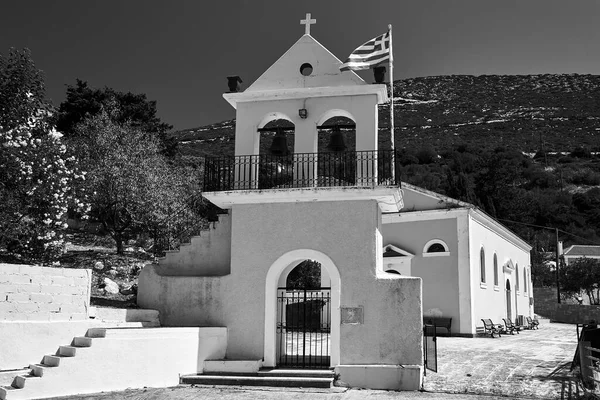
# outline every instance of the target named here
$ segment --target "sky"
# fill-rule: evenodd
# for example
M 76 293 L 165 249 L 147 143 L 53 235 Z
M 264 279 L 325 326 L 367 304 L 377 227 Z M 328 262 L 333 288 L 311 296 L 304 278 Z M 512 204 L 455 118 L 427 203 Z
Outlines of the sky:
M 110 87 L 120 91 L 146 94 L 149 99 L 156 100 L 159 117 L 177 130 L 196 127 L 235 118 L 235 111 L 221 96 L 227 89 L 226 75 L 240 75 L 246 88 L 304 34 L 304 26 L 299 23 L 309 11 L 317 22 L 311 28 L 311 35 L 343 61 L 360 44 L 386 31 L 388 24 L 393 25 L 394 79 L 455 74 L 527 74 L 560 73 L 600 74 L 600 0 L 304 0 L 205 0 L 201 1 L 113 0 L 36 0 L 5 1 L 0 7 L 0 53 L 6 54 L 9 48 L 30 48 L 35 65 L 44 72 L 47 95 L 57 107 L 64 99 L 67 85 L 74 85 L 77 77 L 98 88 Z M 372 81 L 371 74 L 360 73 L 366 80 Z

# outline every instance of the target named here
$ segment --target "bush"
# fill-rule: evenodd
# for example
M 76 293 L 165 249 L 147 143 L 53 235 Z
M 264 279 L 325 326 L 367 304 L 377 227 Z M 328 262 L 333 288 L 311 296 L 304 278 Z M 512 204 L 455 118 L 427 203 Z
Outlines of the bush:
M 573 157 L 580 158 L 591 158 L 592 156 L 591 152 L 587 147 L 581 146 L 572 151 L 570 155 Z
M 438 156 L 436 151 L 431 147 L 426 147 L 419 149 L 416 155 L 416 156 L 420 164 L 428 164 L 435 163 L 437 160 Z

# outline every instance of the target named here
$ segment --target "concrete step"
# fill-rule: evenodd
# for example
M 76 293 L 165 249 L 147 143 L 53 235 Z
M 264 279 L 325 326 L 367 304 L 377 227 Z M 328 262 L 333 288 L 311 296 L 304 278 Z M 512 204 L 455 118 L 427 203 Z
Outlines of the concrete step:
M 71 346 L 60 346 L 57 352 L 58 357 L 59 356 L 66 357 L 74 357 L 77 353 L 77 347 Z
M 258 372 L 259 376 L 279 377 L 284 376 L 306 377 L 323 378 L 334 378 L 334 371 L 329 369 L 320 370 L 316 369 L 297 369 L 263 368 Z
M 182 375 L 179 383 L 186 384 L 218 385 L 253 386 L 292 387 L 315 388 L 332 388 L 334 378 L 299 377 L 283 376 L 260 376 L 238 375 L 213 375 L 201 374 L 199 375 Z
M 180 381 L 184 384 L 225 385 L 248 386 L 270 386 L 281 387 L 330 388 L 333 386 L 334 374 L 332 370 L 313 370 L 291 369 L 276 369 L 264 368 L 256 372 L 247 373 L 239 372 L 225 372 L 221 371 L 215 372 L 205 372 L 201 374 L 187 375 L 182 376 Z
M 74 347 L 91 347 L 92 345 L 92 338 L 88 337 L 75 337 L 72 342 Z
M 176 338 L 183 334 L 193 334 L 198 332 L 198 328 L 192 327 L 147 327 L 139 328 L 118 327 L 114 328 L 93 328 L 88 330 L 88 335 L 92 330 L 94 335 L 103 335 L 98 337 L 109 339 L 147 338 L 165 339 L 172 338 Z M 215 328 L 205 327 L 203 331 L 211 331 L 218 332 L 221 328 Z
M 60 362 L 62 357 L 61 356 L 53 355 L 45 355 L 42 360 L 42 364 L 47 366 L 56 367 L 60 365 Z
M 125 309 L 101 307 L 95 307 L 94 314 L 95 321 L 96 320 L 109 323 L 113 322 L 126 325 L 136 323 L 140 326 L 160 326 L 159 314 L 159 310 L 143 309 Z M 130 327 L 136 327 L 134 325 Z
M 22 389 L 16 388 L 12 386 L 0 386 L 0 400 L 28 400 L 32 398 L 25 393 Z
M 0 386 L 8 386 L 12 385 L 13 382 L 15 377 L 19 375 L 25 375 L 29 373 L 30 373 L 30 368 L 20 368 L 22 369 L 0 370 Z
M 47 373 L 54 369 L 55 370 L 60 367 L 56 366 L 50 366 L 42 364 L 30 364 L 31 372 L 30 376 L 31 375 L 38 377 L 42 377 Z
M 204 362 L 203 373 L 216 373 L 214 374 L 223 373 L 258 373 L 262 366 L 262 360 L 238 360 L 222 359 L 220 360 L 205 360 Z

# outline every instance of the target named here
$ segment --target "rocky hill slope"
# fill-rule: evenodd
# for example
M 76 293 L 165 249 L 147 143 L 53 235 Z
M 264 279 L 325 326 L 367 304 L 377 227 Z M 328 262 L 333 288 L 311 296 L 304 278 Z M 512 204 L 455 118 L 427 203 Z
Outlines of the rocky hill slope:
M 529 153 L 543 149 L 552 152 L 569 152 L 583 145 L 593 151 L 600 150 L 600 76 L 590 75 L 565 74 L 557 75 L 546 74 L 521 76 L 508 75 L 460 76 L 443 76 L 397 80 L 394 84 L 396 149 L 431 146 L 440 151 L 458 144 L 464 144 L 487 148 L 508 147 Z M 216 155 L 233 155 L 234 120 L 176 132 L 172 135 L 179 141 L 182 153 L 195 156 Z M 380 109 L 380 148 L 389 148 L 389 105 L 382 105 Z
M 540 229 L 522 223 L 561 229 L 561 238 L 566 244 L 600 244 L 600 76 L 575 75 L 493 76 L 445 76 L 408 79 L 395 81 L 395 137 L 401 180 L 477 205 L 491 215 L 499 219 L 533 245 L 539 255 L 555 243 L 554 230 Z M 234 120 L 173 133 L 182 154 L 191 158 L 202 156 L 234 155 Z M 381 105 L 380 110 L 380 149 L 389 149 L 389 105 Z M 268 151 L 271 140 L 261 140 L 261 151 Z

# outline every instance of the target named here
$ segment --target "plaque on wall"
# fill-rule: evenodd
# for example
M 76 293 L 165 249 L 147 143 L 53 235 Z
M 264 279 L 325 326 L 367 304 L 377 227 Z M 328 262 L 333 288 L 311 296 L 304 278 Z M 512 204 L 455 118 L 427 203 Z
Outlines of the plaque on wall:
M 353 325 L 363 324 L 363 306 L 357 307 L 341 307 L 341 323 L 348 325 L 348 324 Z

